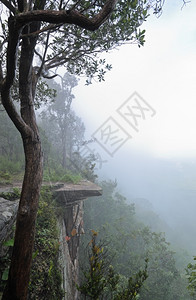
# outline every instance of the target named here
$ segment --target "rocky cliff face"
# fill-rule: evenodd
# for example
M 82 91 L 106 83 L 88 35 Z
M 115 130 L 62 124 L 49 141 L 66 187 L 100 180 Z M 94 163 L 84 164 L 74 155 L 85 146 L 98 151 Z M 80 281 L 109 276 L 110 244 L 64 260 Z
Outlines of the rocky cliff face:
M 78 299 L 78 294 L 74 284 L 78 281 L 78 257 L 80 236 L 84 233 L 83 226 L 83 200 L 89 197 L 101 195 L 102 191 L 98 186 L 88 181 L 82 181 L 78 184 L 57 184 L 53 186 L 53 194 L 61 209 L 61 213 L 58 217 L 59 233 L 59 241 L 60 245 L 59 252 L 59 264 L 62 272 L 63 284 L 63 289 L 66 291 L 64 300 L 74 300 Z M 3 242 L 8 239 L 9 239 L 13 229 L 13 224 L 15 222 L 19 200 L 11 201 L 0 198 L 0 257 L 6 254 L 3 246 Z M 0 193 L 9 191 L 11 194 L 12 188 L 0 188 Z
M 65 299 L 68 300 L 78 300 L 78 293 L 74 283 L 78 282 L 78 260 L 79 246 L 80 236 L 84 233 L 83 226 L 83 200 L 89 197 L 98 196 L 102 194 L 101 188 L 94 184 L 88 181 L 83 181 L 76 185 L 70 184 L 65 184 L 58 189 L 55 190 L 54 195 L 57 202 L 61 205 L 63 214 L 59 217 L 60 239 L 60 264 L 62 269 L 63 281 L 63 288 L 66 292 Z

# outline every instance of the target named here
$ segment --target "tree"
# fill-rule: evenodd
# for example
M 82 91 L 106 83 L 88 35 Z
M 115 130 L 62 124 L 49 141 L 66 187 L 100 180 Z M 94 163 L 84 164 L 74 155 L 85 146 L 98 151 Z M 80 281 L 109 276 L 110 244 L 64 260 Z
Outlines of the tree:
M 177 299 L 181 300 L 190 298 L 186 289 L 186 282 L 183 271 L 179 271 L 176 266 L 175 257 L 180 254 L 175 254 L 171 249 L 169 244 L 166 240 L 163 233 L 159 233 L 153 232 L 143 224 L 143 220 L 139 218 L 135 212 L 133 203 L 129 204 L 125 197 L 116 191 L 116 182 L 105 181 L 99 184 L 103 190 L 103 196 L 91 199 L 87 199 L 84 204 L 85 205 L 84 216 L 84 229 L 87 234 L 92 227 L 99 232 L 99 238 L 105 242 L 105 248 L 112 258 L 112 264 L 116 270 L 125 280 L 137 273 L 139 269 L 144 269 L 144 258 L 148 257 L 148 270 L 147 268 L 148 277 L 143 283 L 139 293 L 142 300 L 146 300 L 150 299 L 154 300 Z M 80 250 L 80 259 L 82 263 L 85 259 L 82 254 L 83 243 L 81 243 Z M 89 239 L 86 233 L 81 238 L 85 245 Z M 195 270 L 195 266 L 191 267 L 188 271 L 193 274 Z
M 81 299 L 89 299 L 96 300 L 100 299 L 123 300 L 134 300 L 138 299 L 140 290 L 144 282 L 148 276 L 147 272 L 147 268 L 148 262 L 146 258 L 145 265 L 144 270 L 140 270 L 132 277 L 127 278 L 115 272 L 113 267 L 111 264 L 112 259 L 109 251 L 105 249 L 105 245 L 101 241 L 97 242 L 97 237 L 98 233 L 91 229 L 91 239 L 87 246 L 87 267 L 86 265 L 83 271 L 82 282 L 77 288 L 81 293 Z
M 144 44 L 144 32 L 138 29 L 142 22 L 146 20 L 150 7 L 154 8 L 155 12 L 159 14 L 162 0 L 137 1 L 111 0 L 101 1 L 75 0 L 71 1 L 31 0 L 0 0 L 1 7 L 0 66 L 0 87 L 1 101 L 8 115 L 20 133 L 22 138 L 25 156 L 25 172 L 17 218 L 14 244 L 12 258 L 7 285 L 2 299 L 26 299 L 31 265 L 34 240 L 35 224 L 42 178 L 42 156 L 41 143 L 34 110 L 35 104 L 36 89 L 41 77 L 50 78 L 55 75 L 49 71 L 63 65 L 76 74 L 85 73 L 91 79 L 93 75 L 98 74 L 98 79 L 102 79 L 106 68 L 110 68 L 104 60 L 98 61 L 97 52 L 106 51 L 123 43 L 136 41 L 140 44 Z M 13 100 L 13 94 L 20 103 L 20 113 L 16 110 Z M 13 88 L 15 81 L 17 88 Z
M 77 150 L 77 145 L 83 144 L 84 138 L 84 133 L 85 129 L 84 125 L 79 117 L 77 117 L 71 107 L 72 101 L 75 97 L 72 91 L 74 87 L 78 84 L 76 77 L 67 73 L 66 72 L 62 78 L 61 76 L 61 84 L 56 83 L 54 80 L 48 85 L 57 91 L 56 99 L 47 107 L 43 110 L 41 114 L 42 120 L 41 127 L 45 129 L 49 139 L 55 147 L 57 154 L 60 159 L 60 162 L 63 168 L 70 168 L 70 161 L 72 161 L 72 156 L 73 152 Z M 50 128 L 52 130 L 47 130 Z
M 13 124 L 5 112 L 2 108 L 2 106 L 0 106 L 0 156 L 8 157 L 14 161 L 18 161 L 21 160 L 22 146 L 20 136 Z
M 192 296 L 194 300 L 196 296 L 196 266 L 195 262 L 193 265 L 193 263 L 189 263 L 186 270 L 186 274 L 188 281 L 188 287 L 187 287 L 191 296 Z M 194 261 L 196 260 L 196 256 L 193 257 Z

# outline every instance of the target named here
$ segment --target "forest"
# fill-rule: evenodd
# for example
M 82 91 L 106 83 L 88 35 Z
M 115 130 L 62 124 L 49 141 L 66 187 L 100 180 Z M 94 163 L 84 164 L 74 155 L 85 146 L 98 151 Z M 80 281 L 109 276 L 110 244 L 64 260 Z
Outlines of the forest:
M 13 238 L 3 245 L 8 248 L 7 256 L 1 261 L 0 271 L 2 300 L 51 299 L 63 299 L 62 280 L 57 264 L 60 245 L 58 241 L 58 226 L 55 213 L 60 216 L 62 212 L 52 197 L 51 184 L 68 182 L 76 185 L 83 179 L 91 181 L 102 187 L 103 196 L 93 200 L 88 199 L 84 204 L 84 230 L 80 250 L 80 282 L 74 283 L 81 299 L 196 299 L 196 264 L 194 234 L 194 220 L 195 182 L 186 164 L 171 161 L 163 166 L 159 159 L 155 159 L 145 174 L 145 162 L 140 155 L 138 168 L 134 164 L 134 153 L 144 149 L 146 156 L 151 146 L 158 157 L 186 157 L 190 152 L 195 158 L 194 124 L 195 80 L 184 79 L 183 74 L 195 76 L 193 43 L 192 36 L 195 32 L 193 22 L 188 26 L 184 16 L 191 16 L 193 11 L 176 16 L 177 3 L 167 4 L 168 19 L 160 22 L 162 29 L 158 32 L 158 19 L 164 11 L 165 0 L 101 0 L 97 1 L 79 0 L 29 0 L 1 0 L 0 6 L 0 186 L 15 185 L 12 195 L 3 192 L 4 199 L 19 199 Z M 105 57 L 122 46 L 142 48 L 139 55 L 134 51 L 125 56 L 125 66 L 119 73 L 115 84 L 105 92 L 101 89 L 91 94 L 91 99 L 103 103 L 93 116 L 90 110 L 86 109 L 90 122 L 98 113 L 102 122 L 88 139 L 83 121 L 73 108 L 75 94 L 80 78 L 85 77 L 87 87 L 94 82 L 104 82 L 112 66 Z M 134 137 L 139 146 L 134 152 L 134 143 L 126 155 L 130 158 L 119 161 L 120 166 L 114 175 L 108 163 L 107 171 L 112 177 L 105 177 L 96 172 L 100 157 L 98 152 L 85 152 L 97 143 L 112 158 L 120 148 Z M 149 126 L 145 113 L 152 118 L 157 115 L 154 107 L 160 103 L 160 120 Z M 135 89 L 125 102 L 125 89 L 116 89 L 128 79 L 127 86 Z M 142 57 L 145 36 L 149 37 L 148 53 Z M 146 34 L 145 25 L 154 30 L 155 41 Z M 180 11 L 184 10 L 193 1 L 180 1 Z M 113 104 L 123 92 L 118 106 L 112 111 Z M 145 23 L 152 16 L 158 17 L 149 26 Z M 142 141 L 142 131 L 146 133 L 152 132 L 151 139 L 149 133 Z M 142 179 L 140 184 L 133 176 L 133 172 Z M 158 205 L 163 207 L 164 213 L 159 215 Z M 180 181 L 175 177 L 177 169 L 181 175 Z M 76 98 L 83 99 L 82 88 Z M 112 176 L 119 173 L 123 176 L 116 179 Z M 69 245 L 70 237 L 66 235 L 65 241 Z M 140 132 L 139 120 L 144 122 Z M 119 62 L 117 53 L 113 63 Z M 128 76 L 129 69 L 136 73 Z M 175 21 L 170 22 L 175 11 Z M 177 123 L 173 126 L 173 114 Z M 183 45 L 178 43 L 182 36 Z M 112 150 L 105 146 L 109 140 L 109 145 Z M 101 133 L 101 141 L 96 137 Z M 122 184 L 127 184 L 126 188 L 122 189 Z M 193 201 L 190 206 L 186 200 Z M 191 171 L 194 164 L 191 159 Z M 157 205 L 155 210 L 151 202 Z M 139 93 L 147 96 L 146 100 Z M 121 131 L 122 137 L 116 136 Z M 123 164 L 127 167 L 124 173 Z M 74 231 L 73 235 L 81 234 Z
M 79 83 L 75 76 L 65 73 L 59 82 L 49 80 L 44 83 L 48 90 L 48 97 L 46 106 L 37 110 L 37 117 L 43 145 L 44 157 L 44 173 L 43 178 L 44 182 L 76 182 L 82 178 L 98 183 L 103 189 L 103 196 L 84 201 L 84 226 L 85 234 L 81 237 L 80 258 L 80 284 L 78 288 L 81 293 L 81 299 L 150 299 L 154 300 L 177 299 L 182 300 L 195 299 L 196 294 L 195 275 L 196 266 L 187 250 L 180 248 L 176 242 L 167 242 L 167 236 L 164 232 L 164 223 L 154 211 L 146 205 L 144 200 L 134 204 L 134 199 L 126 199 L 119 190 L 117 181 L 107 180 L 101 181 L 94 170 L 96 166 L 96 156 L 91 155 L 83 157 L 81 149 L 87 144 L 93 142 L 85 140 L 85 128 L 82 121 L 73 110 L 72 105 L 75 100 L 74 88 Z M 24 170 L 24 157 L 22 149 L 22 143 L 19 135 L 2 108 L 0 112 L 0 181 L 1 185 L 22 181 Z M 41 222 L 51 215 L 51 211 L 43 215 L 44 201 L 50 201 L 50 195 L 44 196 L 43 192 L 39 215 L 43 218 L 37 224 L 37 234 L 41 235 Z M 38 281 L 37 286 L 38 295 L 31 292 L 31 299 L 45 299 L 44 286 Z M 32 275 L 37 281 L 36 268 L 33 268 Z M 53 294 L 49 294 L 54 300 L 57 296 L 53 289 Z M 3 269 L 1 269 L 1 281 L 3 278 Z M 55 235 L 54 229 L 51 233 L 51 237 Z M 94 273 L 90 272 L 93 265 Z M 54 261 L 57 259 L 54 251 Z M 50 219 L 53 225 L 54 219 Z

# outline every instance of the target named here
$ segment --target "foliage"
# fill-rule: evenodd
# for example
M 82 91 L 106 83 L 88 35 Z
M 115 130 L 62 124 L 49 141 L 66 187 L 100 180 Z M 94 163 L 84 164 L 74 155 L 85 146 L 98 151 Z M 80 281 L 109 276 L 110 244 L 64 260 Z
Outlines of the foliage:
M 194 300 L 196 296 L 196 263 L 192 264 L 194 263 L 189 263 L 186 270 L 186 274 L 188 279 L 188 289 L 190 293 L 190 294 L 193 298 Z M 196 260 L 196 256 L 194 256 L 194 260 Z
M 9 184 L 16 181 L 22 181 L 24 173 L 24 158 L 22 146 L 21 139 L 16 129 L 6 115 L 5 111 L 1 111 L 0 114 L 0 154 L 0 174 L 0 184 Z M 64 169 L 60 164 L 59 158 L 61 154 L 56 152 L 54 138 L 57 138 L 56 132 L 53 130 L 55 126 L 53 122 L 52 124 L 53 126 L 46 125 L 48 130 L 47 135 L 41 127 L 39 128 L 41 137 L 44 154 L 44 180 L 50 182 L 50 181 L 54 182 L 57 181 L 77 183 L 81 180 L 81 176 L 79 174 L 79 170 L 74 170 L 74 172 Z M 7 126 L 8 130 L 5 135 L 5 126 Z M 73 143 L 73 137 L 70 138 L 70 143 Z M 4 139 L 4 135 L 6 138 L 6 140 Z M 9 150 L 9 156 L 7 150 Z M 48 123 L 51 124 L 51 122 Z
M 58 251 L 59 247 L 58 238 L 58 232 L 56 215 L 55 213 L 56 209 L 54 201 L 52 199 L 52 195 L 50 187 L 43 187 L 41 191 L 41 197 L 39 206 L 37 222 L 36 229 L 36 238 L 33 256 L 33 265 L 31 273 L 31 281 L 29 287 L 30 299 L 34 300 L 39 299 L 45 300 L 47 296 L 47 298 L 52 300 L 61 299 L 63 296 L 63 292 L 61 288 L 61 280 L 60 267 L 58 264 Z M 9 248 L 5 256 L 1 258 L 0 263 L 0 275 L 2 280 L 0 280 L 0 291 L 3 291 L 6 282 L 8 278 L 8 274 L 11 254 L 14 241 L 14 238 L 4 242 L 3 246 Z M 16 194 L 19 194 L 19 189 L 15 188 L 14 190 Z M 13 198 L 13 193 L 9 195 L 9 199 Z
M 17 229 L 15 233 L 15 242 L 7 286 L 2 299 L 12 298 L 27 298 L 27 291 L 31 261 L 31 255 L 35 236 L 28 233 L 34 233 L 35 225 L 34 219 L 37 213 L 42 177 L 42 154 L 40 138 L 35 117 L 36 93 L 36 88 L 41 77 L 51 78 L 50 70 L 64 65 L 69 70 L 74 73 L 80 74 L 84 73 L 91 78 L 97 73 L 99 81 L 103 79 L 105 69 L 111 69 L 108 65 L 96 60 L 96 53 L 114 48 L 125 41 L 131 41 L 135 38 L 142 45 L 144 40 L 144 33 L 137 30 L 147 17 L 149 8 L 156 4 L 155 13 L 161 0 L 126 1 L 104 0 L 91 2 L 87 0 L 59 1 L 44 0 L 26 1 L 5 1 L 0 2 L 0 13 L 1 17 L 0 26 L 0 85 L 1 101 L 8 115 L 22 136 L 25 155 L 25 178 L 23 184 L 19 209 L 22 213 L 17 213 Z M 17 94 L 19 101 L 20 108 L 17 112 L 12 96 L 14 91 L 14 80 L 18 81 L 18 90 Z M 87 30 L 95 32 L 95 37 L 89 35 Z M 97 30 L 101 26 L 100 36 L 96 35 Z M 111 17 L 110 24 L 103 24 Z M 23 216 L 24 211 L 27 217 Z M 116 2 L 117 6 L 114 12 Z
M 92 181 L 94 181 L 96 177 L 94 170 L 97 158 L 91 154 L 84 156 L 83 158 L 80 152 L 84 145 L 88 144 L 88 142 L 84 140 L 84 134 L 85 130 L 84 125 L 80 118 L 75 113 L 72 109 L 72 102 L 75 97 L 72 90 L 76 86 L 78 81 L 75 76 L 66 73 L 61 79 L 61 84 L 58 84 L 54 81 L 50 81 L 49 86 L 56 89 L 57 95 L 55 102 L 46 107 L 41 113 L 40 129 L 44 154 L 44 159 L 45 179 L 46 175 L 51 180 L 60 180 L 57 176 L 63 177 L 64 173 L 68 171 L 68 170 L 75 174 L 81 174 L 82 177 Z
M 2 185 L 7 184 L 9 184 L 11 181 L 11 176 L 8 172 L 4 172 L 0 171 L 0 184 L 4 184 Z
M 0 125 L 1 123 L 0 130 L 0 138 L 1 136 L 0 143 L 0 156 L 7 156 L 7 158 L 16 162 L 22 159 L 23 150 L 22 145 L 22 141 L 20 135 L 6 113 L 1 104 L 0 107 Z
M 20 136 L 18 132 L 11 121 L 6 114 L 4 110 L 2 110 L 2 106 L 0 106 L 0 183 L 10 183 L 14 180 L 16 176 L 21 179 L 24 171 L 24 156 L 22 146 L 22 141 Z
M 40 108 L 41 104 L 43 105 L 44 104 L 50 103 L 55 100 L 56 94 L 56 90 L 51 88 L 48 84 L 47 82 L 40 78 L 38 81 L 37 87 L 37 91 L 35 97 L 35 105 L 36 109 Z
M 10 157 L 1 155 L 0 158 L 0 170 L 1 168 L 0 175 L 0 183 L 10 183 L 15 180 L 20 181 L 22 180 L 24 174 L 23 167 L 24 169 L 24 164 L 23 160 L 17 160 L 19 161 L 11 160 Z
M 84 272 L 84 276 L 86 280 L 86 282 L 81 285 L 78 289 L 83 295 L 87 296 L 91 299 L 99 299 L 99 297 L 103 292 L 104 289 L 107 285 L 107 277 L 106 279 L 107 265 L 105 258 L 106 254 L 104 253 L 104 249 L 101 244 L 96 244 L 96 240 L 97 232 L 92 231 L 92 238 L 89 244 L 90 250 L 88 254 L 89 270 L 85 271 Z
M 105 59 L 100 59 L 99 54 L 102 52 L 107 52 L 112 49 L 117 48 L 121 45 L 127 43 L 135 43 L 139 46 L 143 46 L 145 41 L 145 30 L 139 30 L 142 23 L 146 21 L 151 11 L 159 16 L 161 11 L 164 0 L 157 0 L 125 1 L 122 0 L 117 2 L 116 7 L 108 20 L 103 24 L 99 30 L 90 32 L 89 30 L 70 24 L 64 24 L 47 26 L 47 22 L 43 22 L 38 37 L 35 53 L 35 61 L 34 72 L 39 75 L 37 83 L 37 90 L 34 101 L 37 108 L 42 103 L 50 102 L 53 96 L 55 96 L 55 90 L 50 88 L 47 82 L 41 79 L 41 77 L 49 78 L 53 76 L 59 66 L 65 66 L 68 72 L 79 75 L 84 74 L 88 77 L 87 82 L 89 84 L 95 76 L 99 81 L 104 80 L 105 71 L 111 70 L 111 65 L 107 63 Z M 104 5 L 104 1 L 95 2 L 93 4 L 89 1 L 82 0 L 76 1 L 60 1 L 60 7 L 58 2 L 55 3 L 49 0 L 45 5 L 45 10 L 50 9 L 57 11 L 62 9 L 67 10 L 76 10 L 81 13 L 90 18 L 96 15 Z M 8 23 L 7 20 L 1 23 L 1 37 L 0 41 L 1 49 L 0 58 L 3 70 L 5 64 L 8 36 Z M 16 69 L 16 79 L 12 89 L 12 96 L 14 100 L 19 101 L 19 88 L 17 84 L 19 80 L 19 62 Z M 13 9 L 19 11 L 17 6 L 13 0 L 11 5 Z M 37 5 L 42 6 L 42 2 L 35 4 L 34 10 Z M 6 8 L 1 9 L 1 15 L 5 12 Z M 20 58 L 20 47 L 18 53 Z M 54 70 L 50 75 L 50 70 Z M 55 34 L 57 30 L 59 34 Z
M 55 213 L 55 203 L 52 199 L 51 191 L 49 187 L 42 187 L 37 220 L 36 229 L 36 234 L 34 251 L 30 282 L 29 287 L 30 299 L 34 300 L 37 299 L 61 299 L 63 296 L 63 292 L 61 288 L 61 282 L 60 267 L 58 264 L 58 251 L 59 247 L 57 221 Z
M 106 71 L 111 69 L 111 65 L 107 63 L 105 59 L 100 59 L 99 54 L 104 51 L 108 51 L 125 43 L 137 43 L 139 46 L 144 44 L 144 38 L 145 30 L 140 30 L 139 28 L 149 15 L 150 8 L 153 8 L 153 12 L 159 14 L 162 6 L 162 0 L 148 1 L 118 1 L 115 9 L 108 20 L 102 25 L 100 29 L 92 32 L 73 25 L 65 24 L 58 28 L 58 35 L 54 34 L 56 27 L 50 29 L 50 43 L 47 45 L 47 42 L 48 36 L 44 31 L 39 38 L 39 42 L 46 45 L 48 50 L 45 59 L 45 74 L 49 74 L 49 70 L 62 65 L 66 66 L 67 71 L 73 74 L 85 74 L 88 78 L 87 83 L 91 83 L 92 78 L 96 77 L 99 81 L 104 80 L 104 76 Z M 78 1 L 68 1 L 63 4 L 64 0 L 60 2 L 64 9 L 72 10 L 73 8 L 82 13 L 87 17 L 90 18 L 96 15 L 100 10 L 103 7 L 104 1 L 94 2 L 93 4 L 89 1 L 82 0 Z M 37 60 L 40 61 L 43 56 L 39 46 L 36 48 Z M 52 3 L 49 1 L 48 5 L 54 9 L 58 9 L 58 3 Z
M 40 123 L 39 129 L 42 142 L 42 146 L 44 154 L 44 181 L 51 182 L 59 181 L 77 183 L 82 177 L 95 181 L 95 176 L 93 173 L 96 158 L 91 156 L 82 158 L 77 150 L 82 144 L 84 140 L 84 125 L 74 112 L 71 110 L 71 104 L 74 97 L 72 89 L 77 83 L 77 79 L 73 76 L 66 73 L 62 79 L 61 84 L 58 84 L 54 82 L 47 83 L 51 90 L 55 89 L 57 93 L 56 102 L 49 105 L 47 109 L 42 111 L 42 119 Z M 6 115 L 5 111 L 0 111 L 0 154 L 0 179 L 0 183 L 5 184 L 11 183 L 17 181 L 22 181 L 23 177 L 24 163 L 24 156 L 22 146 L 21 139 L 16 129 Z M 63 150 L 67 149 L 64 155 L 67 155 L 67 159 L 66 166 L 63 167 Z M 5 134 L 5 127 L 9 129 Z M 7 149 L 9 149 L 9 156 L 7 153 Z M 65 132 L 67 132 L 67 136 L 65 136 Z
M 80 181 L 81 181 L 82 177 L 81 178 L 80 174 L 73 174 L 71 171 L 67 170 L 68 171 L 64 170 L 61 166 L 56 166 L 56 168 L 54 169 L 46 168 L 44 171 L 43 180 L 47 182 L 68 182 L 76 184 Z
M 81 294 L 86 299 L 109 299 L 118 300 L 122 299 L 127 300 L 134 300 L 138 299 L 139 292 L 144 282 L 148 278 L 147 271 L 147 260 L 144 270 L 140 270 L 136 273 L 134 277 L 130 277 L 127 279 L 115 272 L 113 266 L 110 264 L 111 260 L 110 253 L 105 249 L 104 245 L 101 241 L 97 242 L 97 237 L 98 233 L 92 229 L 92 236 L 91 240 L 88 244 L 87 256 L 88 261 L 88 265 L 83 273 L 84 278 L 83 279 L 81 285 L 77 287 Z
M 2 192 L 0 193 L 0 197 L 4 198 L 5 199 L 13 201 L 17 199 L 20 199 L 20 196 L 21 192 L 19 188 L 15 187 L 8 192 Z
M 56 90 L 52 88 L 48 85 L 47 81 L 42 78 L 39 78 L 37 84 L 35 97 L 34 101 L 35 105 L 35 109 L 39 109 L 41 106 L 42 105 L 47 105 L 47 104 L 52 102 L 56 96 Z M 15 102 L 15 103 L 18 107 L 19 101 L 19 96 L 18 98 L 19 92 L 19 83 L 18 85 L 19 79 L 19 70 L 17 66 L 16 71 L 16 79 L 13 85 L 13 88 L 11 92 L 12 93 L 12 97 Z
M 82 144 L 84 137 L 84 125 L 81 120 L 74 112 L 71 107 L 74 96 L 72 90 L 76 86 L 78 81 L 75 76 L 65 73 L 61 80 L 61 84 L 57 84 L 54 80 L 49 83 L 49 86 L 56 90 L 57 94 L 55 101 L 46 107 L 41 113 L 41 126 L 46 133 L 46 135 L 55 150 L 56 154 L 58 157 L 62 167 L 66 168 L 73 169 L 72 163 L 72 159 L 73 153 L 76 149 L 78 145 Z
M 8 240 L 3 243 L 3 247 L 8 248 L 5 250 L 5 254 L 4 256 L 0 258 L 0 292 L 4 290 L 5 285 L 8 278 L 9 269 L 10 261 L 12 251 L 13 243 L 14 245 L 14 240 L 13 238 L 9 240 Z
M 173 299 L 188 300 L 189 296 L 186 290 L 186 280 L 183 273 L 176 269 L 174 252 L 170 249 L 170 245 L 166 240 L 164 234 L 153 232 L 147 227 L 137 217 L 134 210 L 134 205 L 126 203 L 126 198 L 116 191 L 117 182 L 105 181 L 101 184 L 103 189 L 103 196 L 85 201 L 85 212 L 84 216 L 85 232 L 88 232 L 90 228 L 94 228 L 99 234 L 100 238 L 106 240 L 108 251 L 113 258 L 113 265 L 116 271 L 127 279 L 132 273 L 137 273 L 140 268 L 144 268 L 143 259 L 148 256 L 148 277 L 145 281 L 140 291 L 140 296 L 142 300 L 158 300 Z M 87 236 L 84 236 L 85 244 L 87 241 Z M 83 255 L 80 260 L 84 261 Z

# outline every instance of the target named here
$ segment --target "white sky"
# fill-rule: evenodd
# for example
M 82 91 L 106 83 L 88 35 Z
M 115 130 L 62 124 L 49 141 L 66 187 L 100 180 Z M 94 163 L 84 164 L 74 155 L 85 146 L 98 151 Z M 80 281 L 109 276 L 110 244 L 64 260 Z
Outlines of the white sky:
M 128 132 L 132 135 L 132 139 L 127 141 L 123 147 L 138 149 L 144 149 L 156 156 L 169 158 L 176 157 L 196 156 L 196 21 L 195 17 L 196 9 L 196 1 L 192 1 L 181 10 L 182 0 L 166 0 L 164 7 L 162 16 L 158 19 L 153 15 L 143 26 L 146 30 L 146 42 L 144 47 L 140 48 L 135 45 L 128 45 L 121 47 L 119 50 L 103 56 L 113 65 L 113 69 L 106 75 L 104 83 L 94 83 L 90 86 L 85 86 L 81 83 L 75 90 L 76 99 L 74 106 L 75 109 L 84 122 L 87 130 L 87 137 L 89 137 L 111 116 Z M 156 114 L 153 118 L 147 116 L 146 120 L 141 120 L 139 132 L 132 132 L 129 124 L 117 114 L 116 110 L 135 90 L 156 110 Z

